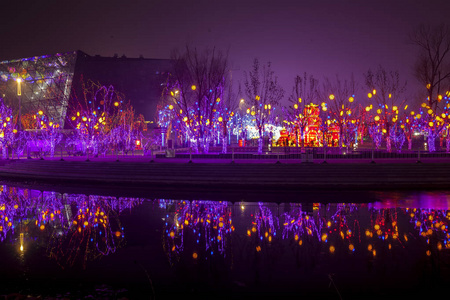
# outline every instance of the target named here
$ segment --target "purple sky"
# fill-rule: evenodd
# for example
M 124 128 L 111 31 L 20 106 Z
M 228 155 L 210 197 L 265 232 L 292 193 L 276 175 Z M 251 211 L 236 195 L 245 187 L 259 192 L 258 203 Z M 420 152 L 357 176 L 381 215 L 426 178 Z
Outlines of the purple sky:
M 450 19 L 450 0 L 404 0 L 398 1 L 374 0 L 335 0 L 297 1 L 239 0 L 217 1 L 213 0 L 187 1 L 164 0 L 160 1 L 142 0 L 119 1 L 71 0 L 22 1 L 18 2 L 6 0 L 10 3 L 3 6 L 2 27 L 0 34 L 0 61 L 10 59 L 77 50 L 82 50 L 91 55 L 111 56 L 115 54 L 136 57 L 142 55 L 146 58 L 169 58 L 172 48 L 181 48 L 188 43 L 199 48 L 215 46 L 220 49 L 229 50 L 229 56 L 236 78 L 251 66 L 253 58 L 257 57 L 263 62 L 271 61 L 281 83 L 290 95 L 294 76 L 305 71 L 321 79 L 326 76 L 333 77 L 337 74 L 342 78 L 347 78 L 353 72 L 361 86 L 360 91 L 365 93 L 362 74 L 370 68 L 375 68 L 380 64 L 388 69 L 399 70 L 402 79 L 408 80 L 409 94 L 415 89 L 417 84 L 411 74 L 417 48 L 407 44 L 409 32 L 422 22 L 443 23 Z

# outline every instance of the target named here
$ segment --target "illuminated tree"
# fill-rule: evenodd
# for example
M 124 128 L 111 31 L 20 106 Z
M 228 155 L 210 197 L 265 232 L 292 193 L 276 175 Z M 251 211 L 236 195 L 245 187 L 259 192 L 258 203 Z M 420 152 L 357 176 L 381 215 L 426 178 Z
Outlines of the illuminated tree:
M 344 145 L 348 147 L 355 142 L 355 138 L 357 133 L 357 128 L 354 121 L 356 112 L 355 93 L 356 93 L 357 85 L 352 75 L 350 79 L 342 81 L 337 75 L 334 82 L 327 78 L 325 79 L 322 92 L 321 99 L 328 99 L 328 106 L 330 111 L 330 115 L 333 121 L 339 129 L 339 143 L 338 145 L 341 152 Z
M 402 109 L 406 110 L 407 106 L 404 106 L 405 100 L 402 96 L 406 87 L 406 82 L 402 83 L 400 81 L 400 77 L 398 71 L 388 71 L 381 66 L 379 66 L 375 72 L 371 70 L 364 74 L 366 87 L 371 91 L 368 94 L 368 98 L 375 101 L 375 106 L 377 114 L 375 117 L 377 122 L 380 124 L 383 135 L 385 135 L 386 144 L 386 148 L 389 153 L 391 151 L 391 127 L 395 125 L 398 120 L 399 111 Z M 393 132 L 399 132 L 394 130 Z
M 219 117 L 218 111 L 219 105 L 223 98 L 225 87 L 227 70 L 227 56 L 215 49 L 211 50 L 208 49 L 202 52 L 186 47 L 185 53 L 174 52 L 173 56 L 174 66 L 166 87 L 163 93 L 164 100 L 169 108 L 170 118 L 178 121 L 183 130 L 190 140 L 192 146 L 198 151 L 199 147 L 203 152 L 208 153 L 214 125 Z
M 222 153 L 227 153 L 227 147 L 229 142 L 229 138 L 230 132 L 232 125 L 232 120 L 239 106 L 239 102 L 238 98 L 240 93 L 240 88 L 237 94 L 233 89 L 231 78 L 228 79 L 227 87 L 224 91 L 223 97 L 223 101 L 219 101 L 218 110 L 219 117 L 217 118 L 218 124 L 217 123 L 219 135 L 220 137 L 220 131 L 222 134 Z
M 89 149 L 96 155 L 98 151 L 100 141 L 105 140 L 105 135 L 109 134 L 111 129 L 121 124 L 122 120 L 119 116 L 123 107 L 128 107 L 122 94 L 118 93 L 112 86 L 107 87 L 91 81 L 85 82 L 81 79 L 82 91 L 81 95 L 75 94 L 73 101 L 73 105 L 69 107 L 67 119 L 69 123 L 76 130 L 77 136 L 77 147 L 84 155 Z
M 258 59 L 255 59 L 253 63 L 252 70 L 248 72 L 244 72 L 244 86 L 246 97 L 247 112 L 253 116 L 259 134 L 258 141 L 258 154 L 262 154 L 263 144 L 263 137 L 265 130 L 265 125 L 274 120 L 275 118 L 275 108 L 283 97 L 284 95 L 284 90 L 279 84 L 270 63 L 261 67 Z

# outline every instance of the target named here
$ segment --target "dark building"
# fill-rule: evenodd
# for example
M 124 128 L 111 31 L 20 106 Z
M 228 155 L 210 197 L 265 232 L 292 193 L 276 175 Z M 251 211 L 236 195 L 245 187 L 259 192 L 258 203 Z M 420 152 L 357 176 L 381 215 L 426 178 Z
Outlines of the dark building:
M 82 85 L 76 84 L 82 79 L 95 81 L 107 86 L 112 85 L 115 90 L 125 95 L 137 113 L 143 115 L 146 121 L 155 122 L 157 115 L 156 108 L 158 103 L 171 66 L 170 60 L 164 59 L 128 58 L 124 56 L 104 57 L 98 55 L 92 56 L 78 50 L 73 52 L 5 61 L 0 62 L 0 97 L 17 112 L 21 102 L 21 113 L 35 113 L 39 110 L 44 110 L 47 115 L 64 127 L 64 123 L 68 107 L 73 99 L 72 94 Z M 21 94 L 19 97 L 17 78 L 21 78 Z

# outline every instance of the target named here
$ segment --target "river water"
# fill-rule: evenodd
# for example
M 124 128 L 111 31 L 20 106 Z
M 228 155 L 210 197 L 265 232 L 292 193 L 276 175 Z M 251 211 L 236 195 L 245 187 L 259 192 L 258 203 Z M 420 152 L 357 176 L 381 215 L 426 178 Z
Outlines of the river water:
M 390 299 L 407 297 L 411 299 L 436 296 L 450 285 L 450 248 L 448 227 L 450 216 L 450 192 L 373 193 L 370 201 L 343 201 L 342 197 L 335 197 L 329 201 L 315 202 L 313 194 L 299 204 L 279 197 L 273 202 L 245 201 L 242 197 L 225 201 L 196 200 L 170 199 L 133 198 L 57 192 L 5 184 L 1 186 L 0 203 L 0 295 L 15 294 L 75 299 L 148 299 L 186 297 L 201 299 L 230 298 L 293 297 L 303 299 Z

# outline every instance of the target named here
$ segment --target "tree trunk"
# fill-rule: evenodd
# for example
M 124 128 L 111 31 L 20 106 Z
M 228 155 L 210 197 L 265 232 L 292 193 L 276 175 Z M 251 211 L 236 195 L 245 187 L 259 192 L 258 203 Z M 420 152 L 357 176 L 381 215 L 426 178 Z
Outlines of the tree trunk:
M 429 130 L 427 141 L 428 143 L 428 149 L 430 153 L 434 152 L 436 151 L 435 144 L 436 134 L 431 130 Z
M 258 154 L 262 154 L 263 148 L 263 137 L 261 128 L 259 128 L 259 132 L 258 147 Z
M 222 153 L 225 154 L 227 153 L 227 136 L 225 135 L 223 135 L 222 140 Z
M 387 136 L 386 139 L 386 149 L 389 154 L 391 151 L 391 141 L 390 136 Z

